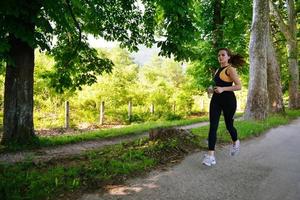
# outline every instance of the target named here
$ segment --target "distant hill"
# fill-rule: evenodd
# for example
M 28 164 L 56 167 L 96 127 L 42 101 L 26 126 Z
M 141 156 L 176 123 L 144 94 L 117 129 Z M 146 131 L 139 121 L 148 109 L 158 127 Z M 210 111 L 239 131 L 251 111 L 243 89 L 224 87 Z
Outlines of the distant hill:
M 149 48 L 146 47 L 141 45 L 140 47 L 139 45 L 139 50 L 140 51 L 131 53 L 132 57 L 133 57 L 135 62 L 139 65 L 143 65 L 147 62 L 151 60 L 150 59 L 154 56 L 152 55 L 157 55 L 159 53 L 159 49 L 155 47 Z
M 143 45 L 139 45 L 139 51 L 137 52 L 132 52 L 131 54 L 136 64 L 137 63 L 139 65 L 143 65 L 151 59 L 152 56 L 156 54 L 156 56 L 159 52 L 159 49 L 156 47 L 148 48 Z M 101 39 L 96 39 L 92 36 L 88 36 L 88 40 L 91 47 L 98 48 L 113 48 L 117 46 L 118 46 L 118 44 L 117 42 L 113 42 L 105 41 L 104 39 L 100 38 Z

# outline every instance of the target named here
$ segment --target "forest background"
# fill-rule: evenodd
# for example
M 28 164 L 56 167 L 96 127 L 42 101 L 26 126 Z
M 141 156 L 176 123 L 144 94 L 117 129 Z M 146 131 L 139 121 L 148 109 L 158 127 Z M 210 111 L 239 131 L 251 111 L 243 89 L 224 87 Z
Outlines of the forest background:
M 238 69 L 243 85 L 243 91 L 237 92 L 238 100 L 238 111 L 244 111 L 246 104 L 248 84 L 251 84 L 249 70 L 250 62 L 249 55 L 250 37 L 253 26 L 253 1 L 218 0 L 212 1 L 193 1 L 189 0 L 167 2 L 161 1 L 143 1 L 146 10 L 139 11 L 139 6 L 130 2 L 116 1 L 121 4 L 104 5 L 108 8 L 107 17 L 112 17 L 118 25 L 125 24 L 130 31 L 124 32 L 113 26 L 116 30 L 111 35 L 109 31 L 110 22 L 104 20 L 107 26 L 101 35 L 111 41 L 116 40 L 120 41 L 120 48 L 108 49 L 98 49 L 94 52 L 86 42 L 86 34 L 82 31 L 97 33 L 99 26 L 92 21 L 83 17 L 96 17 L 81 15 L 80 11 L 87 9 L 77 1 L 60 2 L 70 11 L 70 15 L 65 14 L 65 22 L 57 20 L 58 32 L 48 32 L 54 35 L 59 35 L 57 44 L 52 44 L 51 52 L 43 41 L 49 39 L 47 34 L 41 39 L 41 35 L 34 35 L 40 48 L 35 48 L 34 75 L 34 121 L 35 129 L 53 128 L 64 126 L 65 102 L 68 101 L 70 105 L 71 127 L 79 128 L 99 125 L 99 113 L 101 102 L 105 103 L 105 124 L 124 124 L 164 119 L 170 120 L 188 117 L 208 111 L 207 87 L 212 84 L 212 77 L 218 66 L 216 50 L 221 47 L 227 47 L 234 52 L 243 55 L 248 63 L 242 68 Z M 288 39 L 281 29 L 273 10 L 269 16 L 268 10 L 261 9 L 268 15 L 268 24 L 280 69 L 280 78 L 281 89 L 286 107 L 291 93 L 287 93 L 290 87 L 291 75 L 289 68 L 289 58 L 287 44 Z M 155 43 L 160 50 L 159 56 L 153 56 L 150 61 L 143 65 L 136 64 L 128 51 L 137 51 L 137 43 L 144 43 L 149 47 Z M 289 26 L 289 11 L 294 8 L 292 19 L 296 22 L 296 37 L 299 41 L 299 5 L 297 1 L 291 7 L 288 1 L 271 1 L 283 20 Z M 141 20 L 147 25 L 144 29 L 145 35 L 140 36 L 135 32 L 137 28 L 130 20 L 123 22 L 119 15 L 119 8 L 144 14 L 141 19 L 136 15 L 130 15 L 131 19 Z M 4 83 L 5 65 L 4 60 L 2 64 L 0 99 L 4 103 Z M 68 54 L 71 48 L 76 48 L 77 35 L 81 39 L 78 52 Z M 132 115 L 128 118 L 128 103 L 133 106 Z M 87 20 L 84 29 L 79 29 L 83 22 L 78 23 L 78 19 Z M 3 59 L 7 58 L 5 52 L 8 48 L 2 46 Z M 8 23 L 8 29 L 14 30 L 17 37 L 19 32 L 13 29 L 13 25 Z M 7 114 L 8 124 L 14 115 Z M 32 125 L 27 126 L 29 135 L 32 131 Z M 69 31 L 69 35 L 64 33 L 64 28 Z M 52 3 L 45 5 L 52 9 Z M 255 41 L 256 44 L 262 44 L 262 41 Z M 4 34 L 2 39 L 6 40 L 7 35 Z M 11 65 L 9 58 L 6 64 Z M 49 8 L 49 16 L 53 14 Z M 44 28 L 44 24 L 37 24 Z M 56 28 L 48 24 L 53 30 Z M 298 108 L 296 104 L 291 108 Z

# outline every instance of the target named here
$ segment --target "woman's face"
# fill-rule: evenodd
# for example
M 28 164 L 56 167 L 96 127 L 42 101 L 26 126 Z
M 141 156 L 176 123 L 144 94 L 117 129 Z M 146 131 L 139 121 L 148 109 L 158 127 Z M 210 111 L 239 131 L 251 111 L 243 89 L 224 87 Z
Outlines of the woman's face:
M 230 56 L 228 56 L 227 51 L 224 50 L 220 50 L 218 53 L 218 60 L 220 64 L 227 64 L 229 59 L 230 59 Z

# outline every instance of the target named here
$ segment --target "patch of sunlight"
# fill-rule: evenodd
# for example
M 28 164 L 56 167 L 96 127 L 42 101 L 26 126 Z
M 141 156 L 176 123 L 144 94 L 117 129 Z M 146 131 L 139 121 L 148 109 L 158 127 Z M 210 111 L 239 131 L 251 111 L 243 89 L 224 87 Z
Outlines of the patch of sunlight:
M 114 186 L 109 186 L 107 187 L 108 191 L 109 194 L 112 195 L 126 195 L 139 192 L 143 189 L 142 187 L 130 186 L 132 187 L 128 186 L 116 185 Z
M 158 188 L 158 185 L 157 185 L 153 183 L 143 183 L 145 184 L 129 186 L 121 185 L 111 185 L 106 187 L 107 190 L 110 195 L 118 195 L 122 196 L 127 195 L 134 193 L 140 192 L 144 189 L 153 189 Z

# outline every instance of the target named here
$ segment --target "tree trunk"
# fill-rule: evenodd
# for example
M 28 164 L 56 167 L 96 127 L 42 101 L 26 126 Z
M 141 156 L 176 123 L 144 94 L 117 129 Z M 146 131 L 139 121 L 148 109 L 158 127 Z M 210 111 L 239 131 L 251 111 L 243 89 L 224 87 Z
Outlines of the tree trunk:
M 13 142 L 22 143 L 22 144 L 30 142 L 34 137 L 33 114 L 33 82 L 34 60 L 34 49 L 27 43 L 17 38 L 10 34 L 10 38 L 9 42 L 11 46 L 9 53 L 10 58 L 11 62 L 7 64 L 6 69 L 5 85 L 4 98 L 4 120 L 3 118 L 4 131 L 2 140 L 2 144 L 7 144 Z M 35 26 L 30 26 L 33 31 Z
M 267 50 L 266 52 L 267 44 L 267 34 L 269 34 L 268 26 L 268 22 L 269 8 L 268 1 L 264 0 L 253 0 L 253 15 L 251 32 L 250 39 L 250 77 L 249 84 L 247 101 L 246 110 L 244 115 L 245 119 L 256 119 L 260 120 L 266 118 L 268 111 L 268 101 L 267 78 Z
M 288 59 L 290 76 L 289 83 L 289 108 L 299 108 L 300 105 L 298 101 L 299 89 L 298 91 L 299 85 L 299 70 L 297 62 L 298 53 L 297 38 L 297 29 L 296 12 L 295 7 L 294 0 L 287 0 L 288 23 L 291 39 L 287 40 L 288 52 Z
M 299 85 L 299 70 L 297 62 L 297 40 L 292 40 L 294 41 L 288 41 L 288 56 L 289 74 L 290 74 L 289 79 L 289 108 L 294 109 L 300 108 L 299 107 L 300 105 L 298 95 L 299 97 L 299 89 L 298 91 Z
M 213 20 L 213 26 L 214 24 L 212 35 L 213 33 L 213 47 L 216 49 L 220 48 L 222 44 L 223 40 L 223 29 L 222 31 L 223 19 L 221 14 L 222 8 L 222 4 L 221 0 L 216 0 L 214 1 Z
M 296 18 L 295 1 L 293 0 L 286 0 L 288 19 L 286 24 L 283 18 L 275 4 L 270 0 L 270 4 L 272 8 L 273 12 L 278 23 L 280 29 L 284 36 L 287 41 L 288 53 L 289 76 L 289 108 L 294 109 L 299 108 L 300 105 L 299 100 L 299 70 L 297 62 L 298 53 L 297 38 L 297 23 Z
M 284 107 L 283 100 L 282 95 L 283 97 L 282 90 L 280 72 L 280 68 L 278 62 L 271 35 L 271 31 L 268 35 L 267 60 L 267 85 L 268 89 L 269 107 L 269 111 L 273 113 L 285 112 L 284 111 Z

